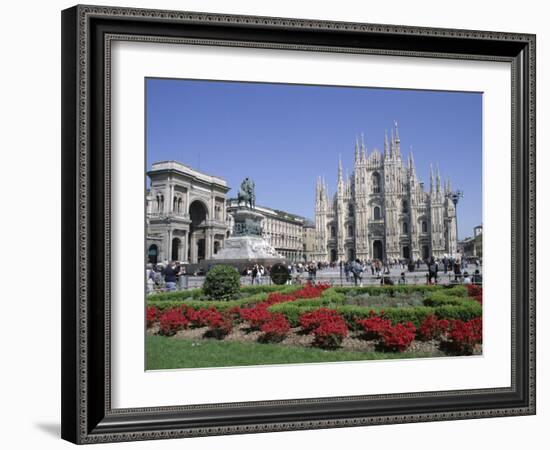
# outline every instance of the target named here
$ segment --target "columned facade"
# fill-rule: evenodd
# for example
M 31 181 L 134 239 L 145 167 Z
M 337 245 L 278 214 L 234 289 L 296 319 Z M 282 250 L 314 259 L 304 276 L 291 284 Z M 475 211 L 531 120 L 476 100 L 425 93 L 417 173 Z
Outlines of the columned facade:
M 222 247 L 226 234 L 226 195 L 229 190 L 226 181 L 218 177 L 205 174 L 175 161 L 155 162 L 147 174 L 150 181 L 147 197 L 146 224 L 147 224 L 146 255 L 147 262 L 158 263 L 172 260 L 182 262 L 197 263 L 212 256 L 216 250 Z

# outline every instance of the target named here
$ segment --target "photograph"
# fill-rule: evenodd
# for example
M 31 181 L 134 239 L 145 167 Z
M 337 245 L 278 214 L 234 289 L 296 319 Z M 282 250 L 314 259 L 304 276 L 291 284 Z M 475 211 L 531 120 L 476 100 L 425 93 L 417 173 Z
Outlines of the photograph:
M 145 236 L 144 242 L 145 370 L 155 370 L 346 362 L 374 360 L 483 356 L 483 92 L 404 89 L 370 86 L 346 86 L 146 77 L 144 81 L 145 117 L 144 206 Z

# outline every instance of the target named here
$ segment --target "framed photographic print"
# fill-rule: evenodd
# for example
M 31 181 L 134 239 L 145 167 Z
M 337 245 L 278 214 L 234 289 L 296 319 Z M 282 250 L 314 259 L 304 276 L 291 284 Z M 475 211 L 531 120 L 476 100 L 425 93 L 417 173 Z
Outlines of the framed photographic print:
M 63 293 L 62 298 L 62 437 L 76 444 L 535 414 L 535 35 L 91 6 L 76 6 L 62 12 Z

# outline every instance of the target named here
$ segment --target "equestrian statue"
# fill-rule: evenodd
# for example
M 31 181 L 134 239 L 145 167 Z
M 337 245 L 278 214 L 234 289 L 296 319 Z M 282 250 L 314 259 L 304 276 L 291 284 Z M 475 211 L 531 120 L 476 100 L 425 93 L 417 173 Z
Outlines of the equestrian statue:
M 255 206 L 255 185 L 253 181 L 247 177 L 241 182 L 240 189 L 238 193 L 238 206 L 240 206 L 243 201 L 245 206 L 249 206 L 252 210 Z

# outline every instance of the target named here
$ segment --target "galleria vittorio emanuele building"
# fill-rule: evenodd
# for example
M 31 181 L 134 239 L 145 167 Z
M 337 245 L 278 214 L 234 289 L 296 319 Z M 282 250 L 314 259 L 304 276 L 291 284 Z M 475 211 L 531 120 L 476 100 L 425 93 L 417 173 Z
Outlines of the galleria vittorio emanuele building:
M 457 247 L 456 224 L 456 210 L 453 202 L 450 180 L 442 185 L 439 169 L 430 168 L 430 184 L 425 190 L 424 183 L 417 177 L 412 151 L 404 162 L 401 152 L 399 136 L 396 123 L 389 139 L 386 132 L 383 154 L 375 148 L 370 154 L 362 141 L 356 140 L 354 170 L 350 176 L 344 178 L 341 160 L 338 165 L 337 191 L 330 197 L 325 181 L 319 177 L 317 181 L 315 214 L 316 238 L 313 259 L 319 261 L 338 261 L 356 259 L 425 259 L 431 256 L 441 257 L 445 254 L 455 254 Z

